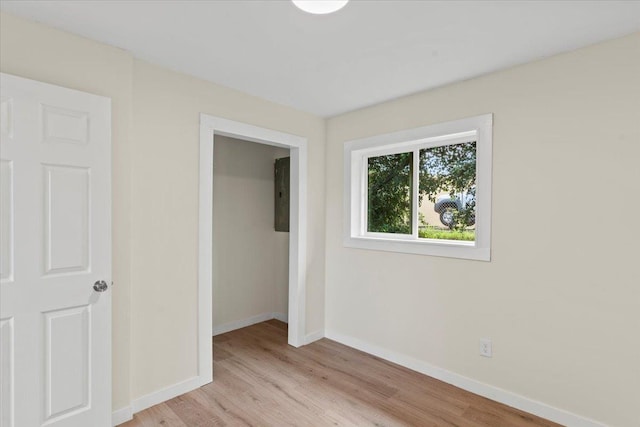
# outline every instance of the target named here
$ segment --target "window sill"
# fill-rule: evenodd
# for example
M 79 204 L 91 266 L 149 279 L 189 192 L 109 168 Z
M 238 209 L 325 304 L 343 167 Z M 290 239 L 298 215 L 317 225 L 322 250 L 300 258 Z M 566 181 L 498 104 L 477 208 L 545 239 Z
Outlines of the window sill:
M 464 259 L 484 261 L 490 261 L 490 249 L 479 247 L 473 242 L 444 241 L 437 241 L 433 239 L 409 240 L 402 240 L 378 237 L 344 237 L 344 247 L 392 252 L 415 254 Z

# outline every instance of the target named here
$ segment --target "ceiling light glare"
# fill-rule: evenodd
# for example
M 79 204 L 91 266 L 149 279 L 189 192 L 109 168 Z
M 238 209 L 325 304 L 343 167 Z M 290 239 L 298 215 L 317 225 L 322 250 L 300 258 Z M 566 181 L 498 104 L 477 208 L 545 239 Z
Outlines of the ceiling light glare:
M 313 14 L 327 14 L 335 12 L 343 8 L 347 4 L 348 0 L 292 0 L 293 4 L 303 11 Z

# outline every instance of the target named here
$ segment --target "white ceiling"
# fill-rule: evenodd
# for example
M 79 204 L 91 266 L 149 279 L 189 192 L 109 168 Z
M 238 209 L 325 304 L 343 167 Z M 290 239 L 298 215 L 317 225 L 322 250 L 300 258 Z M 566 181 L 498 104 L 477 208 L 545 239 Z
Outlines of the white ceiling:
M 330 116 L 573 49 L 640 30 L 640 1 L 378 1 L 352 0 L 343 10 L 331 15 L 309 15 L 295 8 L 288 0 L 246 1 L 79 1 L 1 1 L 3 10 L 128 50 L 138 58 L 321 116 Z

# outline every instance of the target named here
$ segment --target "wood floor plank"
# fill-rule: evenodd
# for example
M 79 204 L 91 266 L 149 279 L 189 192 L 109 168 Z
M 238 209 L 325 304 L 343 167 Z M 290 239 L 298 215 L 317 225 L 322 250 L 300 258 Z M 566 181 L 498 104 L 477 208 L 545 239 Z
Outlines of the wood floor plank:
M 227 426 L 283 427 L 364 426 L 391 427 L 407 426 L 430 427 L 553 427 L 559 425 L 465 391 L 453 386 L 327 339 L 297 349 L 287 345 L 287 325 L 275 319 L 214 337 L 214 381 L 198 389 L 141 412 L 123 426 L 130 427 L 194 427 Z
M 163 404 L 156 405 L 146 410 L 134 415 L 134 419 L 133 420 L 121 425 L 121 427 L 165 427 L 169 426 L 176 427 L 188 427 L 166 404 L 162 403 Z
M 210 405 L 202 404 L 196 397 L 196 393 L 190 392 L 177 397 L 166 402 L 166 405 L 188 426 L 200 427 L 219 426 L 224 425 L 219 415 L 215 413 L 214 409 Z

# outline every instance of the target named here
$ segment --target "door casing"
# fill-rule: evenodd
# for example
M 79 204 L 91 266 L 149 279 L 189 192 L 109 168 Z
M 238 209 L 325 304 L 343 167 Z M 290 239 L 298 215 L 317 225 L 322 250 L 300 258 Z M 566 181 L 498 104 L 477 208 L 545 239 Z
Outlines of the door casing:
M 212 226 L 213 202 L 213 173 L 214 135 L 220 135 L 273 146 L 290 149 L 291 162 L 290 229 L 289 260 L 289 274 L 288 343 L 296 348 L 305 344 L 306 322 L 306 300 L 307 192 L 307 139 L 302 137 L 206 114 L 200 114 L 199 211 L 199 262 L 198 285 L 198 318 L 199 334 L 198 339 L 199 375 L 204 382 L 210 382 L 212 378 L 211 356 L 212 352 L 212 250 L 213 237 Z

